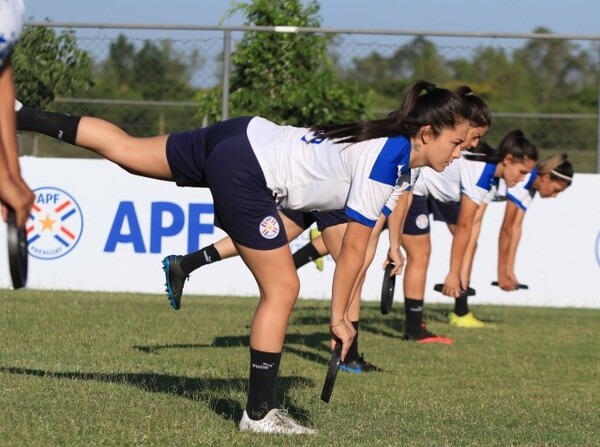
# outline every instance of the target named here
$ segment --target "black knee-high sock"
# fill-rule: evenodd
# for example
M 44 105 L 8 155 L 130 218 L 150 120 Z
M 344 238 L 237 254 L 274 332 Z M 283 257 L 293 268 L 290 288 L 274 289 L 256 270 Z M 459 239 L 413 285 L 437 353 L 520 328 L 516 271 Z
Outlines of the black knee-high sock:
M 352 321 L 353 326 L 356 331 L 355 337 L 351 345 L 344 361 L 346 363 L 351 362 L 359 358 L 358 342 L 359 334 L 359 325 L 360 321 Z
M 271 409 L 275 408 L 275 390 L 277 375 L 282 353 L 271 353 L 259 351 L 250 348 L 250 370 L 248 396 L 246 411 L 250 419 L 257 420 L 262 419 Z
M 213 244 L 211 244 L 195 252 L 184 255 L 179 264 L 184 273 L 188 275 L 197 269 L 204 265 L 219 261 L 221 260 L 221 256 Z
M 18 130 L 27 131 L 35 131 L 66 142 L 75 145 L 77 130 L 81 117 L 60 113 L 37 110 L 27 107 L 22 107 L 17 113 L 17 126 Z
M 293 258 L 296 270 L 297 269 L 312 261 L 313 261 L 321 257 L 321 256 L 317 250 L 311 242 L 302 247 L 293 254 Z
M 457 298 L 455 300 L 454 313 L 458 316 L 462 316 L 466 315 L 469 311 L 468 303 L 468 299 L 466 291 L 460 293 L 462 294 Z
M 423 320 L 423 309 L 424 301 L 411 298 L 405 297 L 404 302 L 406 318 L 406 327 L 405 332 L 411 334 L 415 334 L 420 331 Z

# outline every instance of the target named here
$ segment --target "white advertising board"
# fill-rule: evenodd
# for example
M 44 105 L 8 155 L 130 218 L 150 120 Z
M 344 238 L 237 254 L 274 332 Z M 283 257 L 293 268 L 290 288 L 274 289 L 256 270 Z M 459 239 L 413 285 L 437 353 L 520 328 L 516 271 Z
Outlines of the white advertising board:
M 27 228 L 29 257 L 28 288 L 38 289 L 164 293 L 164 282 L 161 261 L 167 254 L 183 254 L 218 240 L 225 234 L 213 226 L 213 209 L 210 191 L 199 188 L 178 188 L 174 184 L 135 176 L 104 160 L 62 159 L 23 157 L 21 161 L 24 176 L 36 194 L 36 203 Z M 555 199 L 535 199 L 526 215 L 517 262 L 517 278 L 530 286 L 528 290 L 506 293 L 489 284 L 496 279 L 497 241 L 505 204 L 490 203 L 483 225 L 471 283 L 478 293 L 470 303 L 600 308 L 600 175 L 580 174 L 575 176 L 573 186 Z M 257 296 L 257 288 L 252 276 L 239 259 L 234 258 L 207 266 L 193 273 L 185 288 L 186 294 Z M 426 299 L 430 302 L 451 302 L 431 289 L 434 283 L 442 282 L 447 273 L 451 238 L 445 225 L 434 222 L 432 230 L 432 257 L 429 270 Z M 327 257 L 324 272 L 317 271 L 312 263 L 300 268 L 301 297 L 329 299 L 334 262 Z M 364 300 L 379 300 L 383 273 L 381 267 L 387 248 L 387 233 L 383 233 L 375 260 L 368 273 L 363 293 Z M 11 286 L 7 256 L 0 256 L 0 287 L 7 288 Z M 5 225 L 0 225 L 0 250 L 6 253 Z M 305 234 L 291 244 L 293 251 L 308 242 Z M 397 279 L 396 300 L 402 300 L 401 276 Z

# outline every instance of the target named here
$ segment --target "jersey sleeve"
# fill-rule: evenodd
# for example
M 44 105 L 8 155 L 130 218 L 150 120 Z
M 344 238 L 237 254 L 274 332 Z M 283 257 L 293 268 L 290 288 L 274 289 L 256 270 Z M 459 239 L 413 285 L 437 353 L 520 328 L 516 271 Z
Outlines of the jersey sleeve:
M 369 178 L 369 170 L 363 164 L 355 170 L 349 193 L 346 209 L 346 214 L 353 219 L 361 223 L 373 228 L 386 202 L 394 192 L 395 186 Z
M 412 180 L 412 174 L 411 170 L 403 171 L 401 166 L 399 166 L 398 173 L 398 179 L 395 186 L 392 192 L 386 201 L 385 205 L 382 210 L 382 213 L 387 217 L 391 214 L 394 209 L 399 198 L 405 191 L 410 191 L 413 183 Z
M 531 173 L 526 176 L 524 180 L 518 183 L 513 187 L 508 188 L 506 191 L 506 198 L 514 203 L 523 211 L 527 211 L 535 194 L 535 190 L 533 188 L 533 182 L 536 176 L 536 173 Z
M 7 1 L 0 1 L 0 73 L 4 70 L 15 46 L 21 34 L 25 15 L 25 8 L 22 0 Z
M 493 186 L 493 175 L 495 171 L 496 165 L 482 162 L 463 159 L 460 168 L 461 193 L 467 195 L 475 204 L 479 205 L 489 197 Z
M 393 209 L 399 197 L 411 183 L 409 166 L 410 154 L 410 143 L 402 139 L 389 138 L 378 153 L 370 152 L 365 152 L 358 163 L 355 163 L 351 186 L 347 203 L 346 214 L 353 219 L 373 228 L 378 218 L 382 213 L 389 215 Z

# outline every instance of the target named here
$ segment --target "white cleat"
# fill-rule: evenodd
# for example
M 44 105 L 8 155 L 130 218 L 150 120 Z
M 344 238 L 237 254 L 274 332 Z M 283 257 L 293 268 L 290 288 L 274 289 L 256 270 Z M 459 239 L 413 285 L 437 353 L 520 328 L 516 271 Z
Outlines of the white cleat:
M 15 103 L 14 108 L 15 112 L 18 112 L 23 106 L 23 104 L 21 102 L 16 99 L 15 98 Z
M 248 431 L 258 433 L 291 434 L 317 434 L 316 430 L 300 425 L 287 415 L 287 411 L 282 409 L 271 409 L 263 419 L 257 420 L 250 419 L 246 411 L 244 411 L 243 416 L 239 424 L 240 431 Z

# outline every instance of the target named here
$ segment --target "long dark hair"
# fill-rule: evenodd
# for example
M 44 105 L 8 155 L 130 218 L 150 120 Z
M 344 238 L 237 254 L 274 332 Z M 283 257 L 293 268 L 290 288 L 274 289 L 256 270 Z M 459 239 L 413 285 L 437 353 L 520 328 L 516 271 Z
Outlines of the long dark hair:
M 491 111 L 485 101 L 475 94 L 469 86 L 462 86 L 455 90 L 455 91 L 460 98 L 464 101 L 470 111 L 470 121 L 471 127 L 491 127 L 492 119 Z
M 443 129 L 449 128 L 453 129 L 462 122 L 470 120 L 470 112 L 467 106 L 456 93 L 449 90 L 437 87 L 428 81 L 420 80 L 413 82 L 405 93 L 400 107 L 384 118 L 374 120 L 342 124 L 322 125 L 316 125 L 310 128 L 320 137 L 335 140 L 341 143 L 354 143 L 379 138 L 402 135 L 414 138 L 423 126 L 430 125 L 435 136 L 439 135 Z
M 516 160 L 522 160 L 526 158 L 536 161 L 538 160 L 538 152 L 536 146 L 532 141 L 525 137 L 524 133 L 520 129 L 516 129 L 509 132 L 504 136 L 497 149 L 492 148 L 490 145 L 482 141 L 480 141 L 477 147 L 472 151 L 465 153 L 465 157 L 472 160 L 484 161 L 490 163 L 499 164 L 507 155 L 511 155 Z

